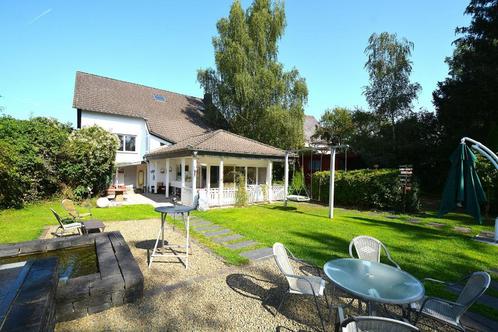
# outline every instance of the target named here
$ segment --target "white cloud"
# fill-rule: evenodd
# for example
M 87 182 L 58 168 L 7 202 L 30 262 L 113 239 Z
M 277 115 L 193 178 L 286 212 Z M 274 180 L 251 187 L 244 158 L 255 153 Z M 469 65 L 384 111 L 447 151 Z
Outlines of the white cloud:
M 28 22 L 28 25 L 30 25 L 34 23 L 51 12 L 52 10 L 52 8 L 50 8 L 44 11 L 40 14 L 38 15 Z

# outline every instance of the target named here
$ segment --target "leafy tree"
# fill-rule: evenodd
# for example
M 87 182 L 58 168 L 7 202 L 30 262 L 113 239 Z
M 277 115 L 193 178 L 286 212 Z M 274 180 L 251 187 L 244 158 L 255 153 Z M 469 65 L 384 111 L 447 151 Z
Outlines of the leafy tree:
M 75 194 L 81 197 L 87 192 L 88 186 L 95 193 L 105 190 L 111 182 L 114 171 L 114 162 L 119 143 L 117 136 L 108 132 L 103 128 L 96 126 L 90 127 L 85 127 L 72 133 L 63 148 L 64 157 L 61 163 L 61 177 L 63 181 L 71 187 L 75 189 Z
M 353 150 L 359 154 L 367 167 L 373 167 L 375 164 L 383 167 L 390 167 L 393 163 L 394 157 L 392 151 L 386 148 L 385 139 L 385 126 L 376 114 L 372 112 L 365 111 L 361 109 L 357 109 L 352 112 L 352 118 L 354 130 L 350 140 L 350 144 Z
M 283 36 L 286 23 L 284 5 L 282 1 L 255 0 L 245 12 L 239 0 L 234 0 L 228 18 L 222 18 L 217 23 L 218 36 L 213 38 L 216 69 L 211 68 L 198 71 L 198 80 L 212 104 L 208 109 L 209 118 L 214 121 L 217 126 L 221 124 L 234 132 L 253 139 L 283 148 L 300 147 L 303 143 L 304 105 L 307 101 L 308 90 L 305 81 L 296 69 L 285 71 L 283 65 L 277 61 L 279 39 Z
M 438 83 L 438 87 L 433 93 L 433 99 L 439 121 L 442 127 L 443 141 L 446 155 L 455 148 L 462 136 L 468 136 L 483 142 L 489 147 L 498 150 L 498 14 L 498 0 L 471 0 L 464 13 L 472 16 L 471 24 L 467 27 L 456 28 L 456 32 L 461 35 L 454 43 L 456 47 L 451 58 L 445 59 L 449 67 L 449 76 L 443 81 Z
M 321 117 L 319 124 L 315 132 L 314 137 L 335 144 L 345 144 L 349 141 L 354 130 L 354 124 L 352 114 L 348 108 L 337 107 L 336 108 L 327 110 L 325 112 Z
M 413 100 L 417 98 L 417 94 L 421 88 L 419 84 L 410 82 L 410 76 L 412 69 L 412 63 L 410 59 L 414 44 L 405 39 L 399 40 L 395 34 L 390 34 L 385 31 L 380 34 L 372 34 L 368 41 L 368 45 L 365 50 L 368 57 L 365 67 L 368 71 L 370 82 L 369 86 L 364 88 L 364 93 L 369 105 L 380 117 L 390 122 L 392 134 L 392 148 L 395 155 L 397 154 L 397 146 L 396 121 L 404 116 L 410 111 Z
M 412 164 L 416 175 L 419 179 L 421 185 L 425 190 L 430 191 L 437 189 L 446 176 L 447 169 L 439 166 L 448 158 L 440 152 L 440 130 L 438 121 L 434 113 L 422 110 L 410 113 L 403 118 L 396 121 L 397 130 L 401 133 L 398 137 L 398 152 L 396 156 L 386 143 L 391 139 L 391 126 L 388 122 L 378 119 L 375 113 L 359 110 L 355 110 L 352 115 L 355 129 L 351 138 L 350 145 L 361 157 L 367 167 L 379 166 L 377 167 L 397 168 L 400 164 Z

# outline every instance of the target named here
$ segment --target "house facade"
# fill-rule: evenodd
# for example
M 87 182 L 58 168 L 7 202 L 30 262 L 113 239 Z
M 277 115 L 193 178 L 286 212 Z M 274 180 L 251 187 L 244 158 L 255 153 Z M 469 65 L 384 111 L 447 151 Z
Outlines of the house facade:
M 207 125 L 204 119 L 204 103 L 202 99 L 154 88 L 77 71 L 73 106 L 77 111 L 77 127 L 82 128 L 88 126 L 97 125 L 117 135 L 120 141 L 120 146 L 116 154 L 116 172 L 113 181 L 116 185 L 124 185 L 130 189 L 163 194 L 167 196 L 176 195 L 185 204 L 198 204 L 204 207 L 230 205 L 234 204 L 235 198 L 237 177 L 243 175 L 250 202 L 285 199 L 285 185 L 273 185 L 272 168 L 274 162 L 284 163 L 289 159 L 285 151 L 221 130 L 215 130 Z

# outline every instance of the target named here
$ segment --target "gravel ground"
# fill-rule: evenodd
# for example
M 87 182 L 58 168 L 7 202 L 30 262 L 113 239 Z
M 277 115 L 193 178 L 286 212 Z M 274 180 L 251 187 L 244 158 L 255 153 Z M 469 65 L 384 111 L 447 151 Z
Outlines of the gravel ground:
M 194 242 L 192 246 L 193 252 L 187 269 L 175 258 L 159 258 L 151 269 L 147 269 L 147 248 L 152 247 L 160 222 L 159 220 L 136 220 L 106 223 L 106 231 L 119 230 L 127 241 L 144 275 L 145 281 L 145 296 L 140 301 L 111 309 L 76 320 L 57 324 L 56 331 L 197 331 L 305 331 L 322 330 L 312 298 L 295 295 L 288 297 L 278 313 L 274 315 L 285 286 L 285 282 L 272 259 L 258 262 L 242 267 L 227 266 L 220 258 Z M 172 243 L 183 243 L 184 237 L 179 231 L 168 228 L 165 237 Z M 323 314 L 327 315 L 327 305 L 322 300 L 321 307 Z M 333 331 L 333 317 L 327 324 L 327 331 Z M 303 268 L 296 265 L 296 269 Z
M 219 258 L 194 242 L 192 246 L 193 252 L 189 260 L 188 270 L 174 258 L 160 258 L 153 265 L 151 269 L 147 269 L 147 248 L 153 247 L 153 240 L 157 233 L 160 220 L 139 220 L 107 223 L 106 231 L 119 230 L 127 241 L 144 275 L 145 281 L 145 294 L 143 299 L 137 302 L 114 308 L 76 320 L 57 324 L 56 331 L 100 331 L 104 330 L 135 331 L 165 330 L 172 331 L 218 331 L 222 330 L 239 331 L 274 331 L 279 327 L 291 330 L 312 330 L 318 328 L 320 324 L 312 301 L 304 301 L 296 296 L 291 297 L 282 307 L 279 314 L 273 315 L 283 290 L 284 281 L 280 276 L 272 259 L 241 267 L 228 266 Z M 168 228 L 165 238 L 172 243 L 183 243 L 184 237 L 179 231 Z M 267 304 L 262 306 L 262 300 L 269 296 Z M 324 303 L 322 307 L 325 315 L 326 307 Z

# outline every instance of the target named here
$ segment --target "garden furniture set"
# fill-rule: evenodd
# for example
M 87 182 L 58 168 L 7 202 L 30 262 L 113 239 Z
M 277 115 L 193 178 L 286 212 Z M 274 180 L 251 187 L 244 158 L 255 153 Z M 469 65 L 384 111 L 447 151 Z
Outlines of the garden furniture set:
M 349 247 L 350 258 L 343 258 L 328 261 L 317 275 L 296 275 L 290 261 L 292 260 L 303 263 L 280 243 L 275 243 L 273 247 L 273 253 L 276 264 L 287 280 L 287 288 L 277 308 L 277 312 L 286 298 L 289 294 L 312 295 L 323 330 L 325 330 L 324 318 L 319 305 L 318 298 L 324 298 L 329 309 L 329 319 L 333 308 L 326 295 L 326 285 L 330 282 L 334 290 L 338 288 L 351 296 L 352 300 L 344 307 L 337 306 L 336 331 L 418 331 L 416 325 L 421 316 L 429 317 L 462 331 L 466 330 L 459 319 L 467 310 L 486 290 L 490 286 L 491 278 L 487 272 L 475 272 L 463 279 L 466 283 L 455 302 L 443 299 L 425 296 L 424 282 L 434 282 L 451 286 L 456 285 L 429 278 L 420 281 L 404 270 L 394 261 L 385 245 L 377 239 L 366 236 L 359 236 L 352 240 Z M 402 317 L 398 319 L 377 316 L 377 306 L 389 304 L 401 307 Z M 345 318 L 344 309 L 352 304 L 355 299 L 358 300 L 358 308 L 362 308 L 360 300 L 367 303 L 367 315 Z M 380 259 L 382 250 L 386 255 L 387 259 L 392 265 L 382 263 Z

